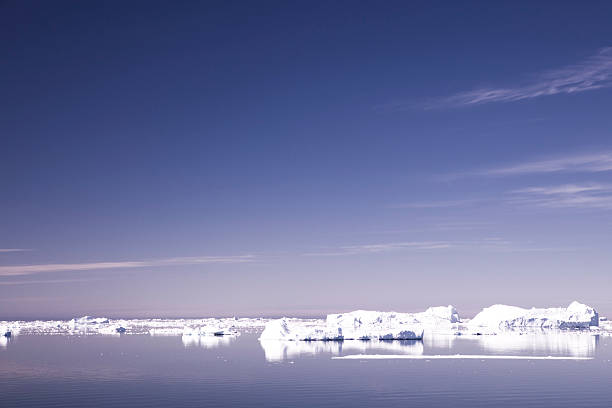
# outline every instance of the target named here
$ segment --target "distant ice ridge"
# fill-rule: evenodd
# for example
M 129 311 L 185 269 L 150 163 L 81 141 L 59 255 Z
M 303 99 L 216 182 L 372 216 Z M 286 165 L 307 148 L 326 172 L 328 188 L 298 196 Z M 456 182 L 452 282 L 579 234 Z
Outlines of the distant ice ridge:
M 494 331 L 508 329 L 536 328 L 553 329 L 584 329 L 588 330 L 591 326 L 595 327 L 599 325 L 599 314 L 591 307 L 574 301 L 566 308 L 536 308 L 526 309 L 518 307 L 497 304 L 484 309 L 468 323 L 468 327 L 474 330 L 482 328 Z
M 108 335 L 139 334 L 204 337 L 234 335 L 247 331 L 258 331 L 263 328 L 261 340 L 338 340 L 361 339 L 375 340 L 396 339 L 418 339 L 425 338 L 427 342 L 449 342 L 455 334 L 496 334 L 509 331 L 567 330 L 598 335 L 612 336 L 612 322 L 602 317 L 591 307 L 574 301 L 567 308 L 536 308 L 528 309 L 512 306 L 496 305 L 483 309 L 473 320 L 461 320 L 454 306 L 432 307 L 421 313 L 400 313 L 357 310 L 349 313 L 331 314 L 324 319 L 306 319 L 284 318 L 274 320 L 259 318 L 151 319 L 114 319 L 86 316 L 70 320 L 38 321 L 0 321 L 0 338 L 10 332 L 11 336 L 21 334 L 62 334 L 77 335 L 100 334 Z
M 335 340 L 409 340 L 422 339 L 426 329 L 436 332 L 440 330 L 447 331 L 452 330 L 453 324 L 461 322 L 459 316 L 453 305 L 445 307 L 432 307 L 421 313 L 405 313 L 370 311 L 361 310 L 339 314 L 329 314 L 325 320 L 306 320 L 283 318 L 269 322 L 260 336 L 260 340 L 286 340 L 290 341 Z
M 0 331 L 5 330 L 1 333 L 11 332 L 11 335 L 24 334 L 43 334 L 76 335 L 102 334 L 107 335 L 132 334 L 169 335 L 178 336 L 214 336 L 235 335 L 242 331 L 262 328 L 269 319 L 255 318 L 216 318 L 194 319 L 110 319 L 102 317 L 86 316 L 70 320 L 36 321 L 0 321 Z

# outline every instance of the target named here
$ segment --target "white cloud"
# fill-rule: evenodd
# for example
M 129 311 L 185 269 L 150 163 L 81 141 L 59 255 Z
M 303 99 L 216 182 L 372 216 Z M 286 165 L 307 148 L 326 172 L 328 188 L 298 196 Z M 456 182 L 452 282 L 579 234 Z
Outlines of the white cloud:
M 440 241 L 416 241 L 414 242 L 400 242 L 382 243 L 358 245 L 341 246 L 333 249 L 327 252 L 314 252 L 302 254 L 306 256 L 339 256 L 365 254 L 379 253 L 402 250 L 428 250 L 445 249 L 451 246 L 448 242 Z
M 198 257 L 182 257 L 152 260 L 132 261 L 108 262 L 79 263 L 67 264 L 46 264 L 24 265 L 0 266 L 0 276 L 11 276 L 26 275 L 49 272 L 72 271 L 86 271 L 108 269 L 121 269 L 151 267 L 206 264 L 215 263 L 240 263 L 251 262 L 255 256 L 252 255 L 217 257 L 212 256 Z
M 612 87 L 612 47 L 607 47 L 602 49 L 595 55 L 578 64 L 571 65 L 563 68 L 546 72 L 536 76 L 533 80 L 514 87 L 482 88 L 460 93 L 438 100 L 431 104 L 432 107 L 441 106 L 466 106 L 497 102 L 510 102 L 550 95 L 576 93 L 599 89 Z
M 526 162 L 521 164 L 493 169 L 484 172 L 481 174 L 496 176 L 542 173 L 567 172 L 603 172 L 612 170 L 612 152 L 605 152 L 603 153 L 569 156 L 553 159 Z
M 563 156 L 552 158 L 528 161 L 511 165 L 445 175 L 437 178 L 442 181 L 447 181 L 467 177 L 503 177 L 542 174 L 565 173 L 598 173 L 612 171 L 612 151 L 603 151 L 599 153 L 582 154 Z
M 43 284 L 53 284 L 76 283 L 81 283 L 85 282 L 98 281 L 103 279 L 93 279 L 89 278 L 87 279 L 64 279 L 42 280 L 29 280 L 7 281 L 0 281 L 0 286 L 4 286 L 11 285 L 9 286 L 20 285 Z
M 540 247 L 530 243 L 519 244 L 511 242 L 499 237 L 488 237 L 480 239 L 459 241 L 416 241 L 384 243 L 344 246 L 333 248 L 326 252 L 316 252 L 302 254 L 305 256 L 346 256 L 370 254 L 378 254 L 403 251 L 412 251 L 416 252 L 445 250 L 466 251 L 491 252 L 532 252 L 536 251 L 549 252 L 567 251 L 567 248 L 558 248 Z
M 399 209 L 404 208 L 422 209 L 429 208 L 440 208 L 461 207 L 470 205 L 475 203 L 478 200 L 468 199 L 462 200 L 454 200 L 440 201 L 420 202 L 416 202 L 392 205 L 388 208 L 395 208 Z
M 533 187 L 512 191 L 511 201 L 519 204 L 530 205 L 553 208 L 579 208 L 612 209 L 612 185 L 592 183 L 590 184 L 578 185 L 572 184 L 555 186 Z

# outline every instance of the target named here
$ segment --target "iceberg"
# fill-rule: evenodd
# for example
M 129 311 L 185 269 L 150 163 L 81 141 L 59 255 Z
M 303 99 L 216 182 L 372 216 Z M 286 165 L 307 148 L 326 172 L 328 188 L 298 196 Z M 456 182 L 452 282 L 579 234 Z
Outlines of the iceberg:
M 19 334 L 20 330 L 19 326 L 13 322 L 0 322 L 0 336 L 1 338 L 5 338 L 7 339 L 15 335 Z
M 70 322 L 73 326 L 77 326 L 98 325 L 105 324 L 109 323 L 109 319 L 103 317 L 99 318 L 90 316 L 82 316 L 84 317 L 76 318 L 72 319 Z
M 468 327 L 473 330 L 477 330 L 483 328 L 495 331 L 507 329 L 509 330 L 527 328 L 562 329 L 584 329 L 588 330 L 591 326 L 599 326 L 599 314 L 591 307 L 574 301 L 566 308 L 536 308 L 526 309 L 518 307 L 497 304 L 484 309 L 468 323 Z
M 326 317 L 326 327 L 331 331 L 337 331 L 340 336 L 345 339 L 349 339 L 370 340 L 374 339 L 387 340 L 409 340 L 422 339 L 424 330 L 421 322 L 411 314 L 398 313 L 392 312 L 382 312 L 357 310 L 353 312 L 341 314 L 331 314 Z
M 602 317 L 591 307 L 574 301 L 566 308 L 528 309 L 503 305 L 494 305 L 484 309 L 472 320 L 462 320 L 453 306 L 431 307 L 420 313 L 404 313 L 358 310 L 346 313 L 329 314 L 325 319 L 300 319 L 287 317 L 280 319 L 252 318 L 194 318 L 164 319 L 159 318 L 141 319 L 120 319 L 86 316 L 64 320 L 0 321 L 0 339 L 8 332 L 13 336 L 33 334 L 56 335 L 135 335 L 142 334 L 172 336 L 191 336 L 200 337 L 233 336 L 247 332 L 259 332 L 261 340 L 285 340 L 289 341 L 316 340 L 408 340 L 425 338 L 428 343 L 452 342 L 456 335 L 473 333 L 492 334 L 504 331 L 521 331 L 538 329 L 577 330 L 593 335 L 612 336 L 612 322 Z
M 314 340 L 344 340 L 340 328 L 327 327 L 323 321 L 303 319 L 282 318 L 268 322 L 260 336 L 260 340 L 277 340 L 298 341 L 303 340 L 307 341 Z
M 259 340 L 311 341 L 316 340 L 330 341 L 337 340 L 421 340 L 426 330 L 433 332 L 452 330 L 453 325 L 460 322 L 459 316 L 454 306 L 431 307 L 424 312 L 412 313 L 383 312 L 359 310 L 347 313 L 327 315 L 326 320 L 313 320 L 282 318 L 268 322 Z
M 184 327 L 182 335 L 187 336 L 193 335 L 194 336 L 234 336 L 239 334 L 239 332 L 235 330 L 233 326 L 229 326 L 229 327 L 217 324 L 218 325 L 212 325 L 194 326 L 196 327 L 188 326 Z

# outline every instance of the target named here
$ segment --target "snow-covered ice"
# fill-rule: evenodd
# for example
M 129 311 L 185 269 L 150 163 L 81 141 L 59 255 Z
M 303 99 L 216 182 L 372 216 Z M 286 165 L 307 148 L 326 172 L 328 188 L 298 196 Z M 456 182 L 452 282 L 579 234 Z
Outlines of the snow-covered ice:
M 497 304 L 484 309 L 468 323 L 468 327 L 474 330 L 478 330 L 482 328 L 494 331 L 509 329 L 534 328 L 559 329 L 588 329 L 592 326 L 599 326 L 599 317 L 597 312 L 593 308 L 575 301 L 566 308 L 536 308 L 526 309 L 514 306 L 510 306 Z
M 37 321 L 0 321 L 0 330 L 5 329 L 13 334 L 47 334 L 70 335 L 84 335 L 99 334 L 108 335 L 133 334 L 170 335 L 174 336 L 191 335 L 205 336 L 226 335 L 236 335 L 237 333 L 261 329 L 269 319 L 255 318 L 215 318 L 193 319 L 113 319 L 98 317 L 86 316 L 70 320 Z
M 433 307 L 419 313 L 402 313 L 359 310 L 347 313 L 328 315 L 325 320 L 308 320 L 283 318 L 269 322 L 260 336 L 260 340 L 287 340 L 291 341 L 334 340 L 403 340 L 422 339 L 425 330 L 433 332 L 442 331 L 447 332 L 453 330 L 453 325 L 460 322 L 459 315 L 453 306 Z
M 262 331 L 260 340 L 278 340 L 297 341 L 301 340 L 398 339 L 424 339 L 426 343 L 452 342 L 456 334 L 499 334 L 511 331 L 557 330 L 566 331 L 578 331 L 592 335 L 612 335 L 612 322 L 603 318 L 599 323 L 599 315 L 592 307 L 573 301 L 567 308 L 537 308 L 527 309 L 513 306 L 495 305 L 485 308 L 471 320 L 462 321 L 454 306 L 432 307 L 420 313 L 379 312 L 359 310 L 346 313 L 330 314 L 324 319 L 307 319 L 285 318 L 280 319 L 248 318 L 157 319 L 118 319 L 86 316 L 68 320 L 0 321 L 0 337 L 10 331 L 12 336 L 30 334 L 88 335 L 92 334 L 113 335 L 148 334 L 152 335 L 205 337 L 224 336 L 233 336 L 246 332 Z M 520 343 L 526 340 L 517 339 Z

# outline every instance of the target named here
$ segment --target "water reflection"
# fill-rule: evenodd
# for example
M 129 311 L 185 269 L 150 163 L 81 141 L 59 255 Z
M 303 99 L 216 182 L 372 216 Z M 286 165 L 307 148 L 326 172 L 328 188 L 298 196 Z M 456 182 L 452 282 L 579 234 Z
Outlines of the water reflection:
M 427 348 L 438 349 L 452 349 L 458 336 L 454 334 L 432 334 L 423 337 L 423 342 Z
M 210 336 L 188 335 L 182 335 L 182 341 L 185 347 L 201 347 L 206 349 L 210 349 L 230 345 L 236 337 L 234 336 Z
M 276 362 L 300 357 L 310 355 L 325 353 L 333 355 L 339 355 L 345 353 L 362 353 L 387 352 L 397 354 L 423 354 L 424 349 L 422 341 L 412 340 L 367 340 L 323 341 L 291 341 L 269 340 L 261 340 L 260 343 L 264 351 L 266 360 L 270 362 Z
M 519 353 L 523 354 L 540 355 L 571 356 L 576 357 L 593 357 L 597 346 L 598 338 L 599 337 L 582 333 L 561 332 L 557 333 L 517 333 L 510 332 L 489 336 L 477 336 L 478 341 L 485 351 L 498 354 L 499 353 L 512 354 Z
M 431 334 L 424 337 L 423 341 L 386 341 L 376 340 L 366 341 L 356 340 L 334 341 L 290 341 L 260 340 L 260 344 L 264 351 L 266 360 L 272 362 L 294 359 L 305 356 L 325 353 L 334 356 L 353 354 L 398 354 L 421 355 L 452 354 L 479 355 L 483 354 L 500 355 L 573 357 L 594 357 L 599 338 L 589 333 L 541 331 L 537 332 L 505 332 L 494 335 L 478 335 Z
M 0 349 L 6 349 L 10 340 L 9 338 L 4 336 L 0 336 Z

